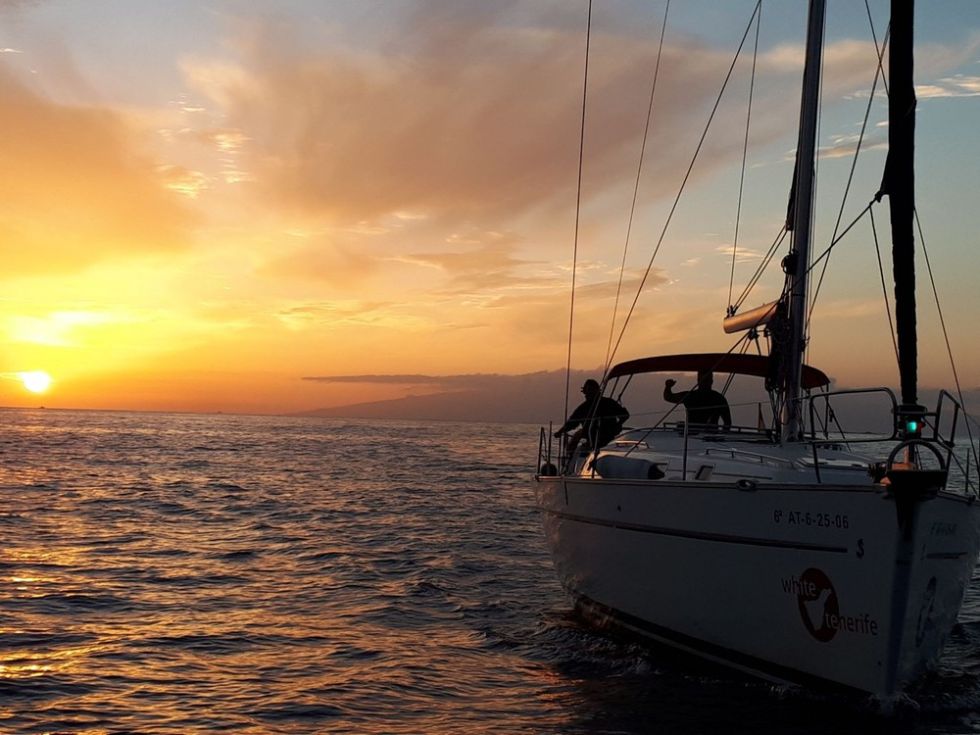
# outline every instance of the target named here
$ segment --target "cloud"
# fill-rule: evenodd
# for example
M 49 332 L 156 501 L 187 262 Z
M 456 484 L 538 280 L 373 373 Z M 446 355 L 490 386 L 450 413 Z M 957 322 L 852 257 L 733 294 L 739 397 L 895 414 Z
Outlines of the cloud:
M 236 61 L 198 57 L 183 62 L 189 82 L 221 118 L 255 197 L 271 209 L 284 205 L 297 216 L 378 235 L 392 235 L 391 220 L 406 211 L 423 217 L 411 240 L 400 239 L 401 249 L 432 256 L 435 247 L 456 251 L 446 234 L 498 230 L 521 231 L 531 214 L 549 214 L 556 227 L 571 228 L 575 196 L 582 86 L 582 18 L 559 4 L 535 11 L 524 4 L 421 2 L 412 13 L 399 5 L 397 31 L 362 43 L 309 44 L 300 31 L 261 16 L 239 22 L 232 44 Z M 636 166 L 657 46 L 633 28 L 595 27 L 588 99 L 583 197 L 608 208 L 628 202 Z M 716 50 L 693 38 L 667 35 L 640 190 L 640 205 L 675 195 L 731 59 L 731 49 Z M 763 52 L 758 59 L 751 145 L 760 147 L 796 128 L 802 45 L 784 44 Z M 748 86 L 748 56 L 744 57 L 692 175 L 697 182 L 740 156 Z M 847 39 L 827 45 L 825 91 L 831 101 L 870 85 L 877 55 L 872 42 Z M 960 50 L 931 53 L 933 69 L 963 56 Z M 833 147 L 823 155 L 843 155 L 844 148 Z M 367 247 L 380 258 L 379 240 Z
M 746 262 L 750 262 L 762 259 L 763 254 L 755 249 L 744 247 L 739 247 L 736 252 L 734 245 L 728 244 L 715 247 L 715 252 L 719 253 L 730 259 L 734 253 L 738 263 Z M 689 265 L 685 261 L 684 265 Z
M 220 150 L 226 152 L 234 152 L 239 150 L 248 143 L 249 139 L 241 130 L 221 129 L 215 130 L 209 130 L 202 134 L 203 139 Z
M 818 148 L 818 156 L 822 159 L 830 159 L 851 157 L 856 153 L 858 144 L 860 141 L 862 151 L 879 150 L 887 150 L 888 145 L 887 136 L 883 132 L 866 134 L 862 142 L 858 135 L 844 135 L 834 136 L 831 145 Z
M 525 376 L 490 374 L 474 374 L 437 376 L 420 374 L 365 374 L 361 375 L 305 376 L 301 380 L 317 382 L 412 386 L 436 386 L 449 389 L 470 389 L 481 388 L 501 382 L 517 382 Z
M 185 58 L 183 67 L 196 99 L 203 98 L 222 126 L 197 132 L 201 139 L 233 157 L 245 192 L 258 206 L 319 233 L 303 245 L 287 241 L 262 272 L 319 280 L 342 293 L 365 283 L 398 283 L 399 288 L 435 299 L 520 311 L 512 301 L 538 289 L 564 287 L 554 268 L 519 256 L 532 250 L 546 260 L 573 227 L 581 103 L 583 19 L 560 4 L 536 11 L 524 4 L 422 2 L 401 14 L 388 36 L 359 39 L 365 28 L 347 28 L 344 43 L 311 44 L 302 31 L 264 16 L 239 19 L 229 45 L 234 56 Z M 586 219 L 608 221 L 626 210 L 636 170 L 656 46 L 634 29 L 595 28 L 590 72 L 583 191 Z M 667 36 L 640 190 L 640 206 L 674 197 L 732 56 L 689 37 Z M 802 45 L 782 45 L 760 54 L 750 144 L 759 147 L 796 128 Z M 740 157 L 748 87 L 746 56 L 725 98 L 692 177 L 695 182 Z M 828 45 L 825 90 L 831 101 L 870 84 L 876 55 L 871 42 L 845 40 Z M 821 151 L 822 156 L 843 155 L 853 147 L 844 139 Z
M 507 244 L 485 244 L 475 249 L 435 253 L 416 253 L 405 256 L 404 261 L 434 267 L 454 275 L 481 273 L 497 270 L 508 270 L 528 262 L 513 256 L 514 246 Z
M 916 94 L 919 99 L 970 97 L 980 96 L 980 76 L 970 76 L 959 74 L 952 77 L 944 77 L 931 84 L 916 86 Z
M 368 279 L 380 273 L 384 263 L 377 256 L 341 242 L 335 242 L 334 238 L 320 236 L 312 239 L 312 241 L 284 255 L 276 257 L 260 268 L 260 274 L 317 280 L 332 288 L 342 291 L 355 290 L 363 286 Z
M 822 304 L 818 306 L 821 318 L 854 319 L 870 316 L 880 316 L 885 313 L 885 305 L 879 297 L 878 299 L 840 299 Z
M 511 13 L 515 4 L 423 4 L 374 55 L 366 50 L 304 50 L 301 43 L 283 43 L 283 29 L 256 28 L 242 43 L 242 66 L 199 59 L 185 65 L 191 81 L 225 111 L 230 124 L 250 141 L 242 151 L 267 201 L 289 205 L 298 211 L 349 222 L 374 220 L 402 211 L 421 212 L 446 226 L 473 224 L 483 227 L 541 208 L 569 210 L 574 200 L 578 150 L 582 55 L 581 28 L 567 29 Z M 597 53 L 591 70 L 584 192 L 588 199 L 612 187 L 630 185 L 638 153 L 656 47 L 643 39 L 608 35 L 595 41 L 616 48 L 616 54 Z M 642 195 L 649 198 L 675 192 L 730 56 L 683 39 L 666 47 Z M 721 128 L 708 145 L 695 176 L 711 172 L 739 150 L 739 131 Z M 761 139 L 784 131 L 761 118 Z M 786 83 L 796 85 L 795 74 L 786 73 Z
M 915 51 L 916 79 L 926 79 L 948 74 L 949 70 L 975 61 L 980 50 L 980 31 L 974 30 L 961 41 L 944 44 L 918 44 Z
M 78 345 L 78 332 L 88 328 L 123 322 L 125 318 L 113 313 L 76 310 L 55 312 L 42 316 L 15 315 L 7 317 L 5 327 L 8 340 L 15 342 L 61 347 Z
M 40 5 L 46 0 L 0 0 L 0 13 L 17 13 L 27 8 L 28 8 Z
M 209 187 L 208 177 L 203 173 L 174 165 L 159 165 L 157 170 L 163 184 L 167 188 L 192 199 L 196 199 L 202 191 Z
M 220 174 L 226 184 L 235 184 L 252 181 L 253 177 L 252 173 L 244 168 L 241 154 L 250 141 L 249 137 L 240 130 L 228 128 L 209 128 L 201 130 L 190 128 L 185 128 L 176 133 L 183 137 L 188 137 L 206 146 L 218 155 Z M 189 112 L 202 112 L 203 108 L 182 105 L 182 110 Z
M 445 285 L 438 288 L 440 294 L 459 294 L 477 291 L 495 291 L 501 289 L 509 290 L 540 281 L 540 276 L 525 274 L 526 266 L 536 265 L 540 262 L 516 257 L 516 244 L 498 234 L 492 237 L 496 242 L 482 244 L 477 247 L 439 252 L 426 252 L 410 253 L 396 258 L 401 262 L 413 264 L 438 271 L 445 278 Z
M 8 70 L 0 66 L 0 95 L 4 100 L 4 112 L 0 119 L 0 158 L 3 162 L 3 176 L 0 182 L 0 236 L 5 244 L 4 274 L 71 271 L 112 255 L 167 251 L 185 246 L 195 219 L 191 211 L 180 205 L 151 161 L 141 156 L 122 118 L 105 109 L 60 105 L 39 95 L 15 78 Z
M 613 299 L 619 293 L 621 304 L 628 299 L 632 299 L 644 278 L 645 269 L 635 268 L 627 268 L 623 273 L 622 279 L 606 277 L 596 281 L 581 283 L 576 288 L 577 295 L 593 300 L 604 299 Z M 645 279 L 644 290 L 647 291 L 671 282 L 663 269 L 653 268 Z
M 353 300 L 349 301 L 321 302 L 303 304 L 281 309 L 276 316 L 288 326 L 296 328 L 318 323 L 349 323 L 360 324 L 369 323 L 374 320 L 387 308 L 392 305 L 387 302 L 373 302 Z

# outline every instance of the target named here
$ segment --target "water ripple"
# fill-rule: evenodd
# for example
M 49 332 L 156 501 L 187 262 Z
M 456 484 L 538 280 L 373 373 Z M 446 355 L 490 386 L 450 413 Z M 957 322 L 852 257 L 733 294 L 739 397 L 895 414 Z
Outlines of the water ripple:
M 915 692 L 900 719 L 884 719 L 873 707 L 738 679 L 584 627 L 557 584 L 527 484 L 529 448 L 536 446 L 537 427 L 501 426 L 477 435 L 471 425 L 334 421 L 284 418 L 47 411 L 5 411 L 4 460 L 0 474 L 0 733 L 237 733 L 550 733 L 594 735 L 610 733 L 859 733 L 891 731 L 919 735 L 980 731 L 980 584 L 974 583 L 940 669 Z

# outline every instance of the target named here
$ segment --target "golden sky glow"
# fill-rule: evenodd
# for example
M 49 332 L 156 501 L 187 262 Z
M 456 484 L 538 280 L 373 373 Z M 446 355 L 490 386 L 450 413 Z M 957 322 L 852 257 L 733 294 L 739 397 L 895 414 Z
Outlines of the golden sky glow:
M 406 389 L 383 379 L 359 383 L 302 380 L 309 376 L 515 374 L 565 366 L 586 4 L 539 0 L 514 5 L 482 2 L 282 2 L 264 3 L 116 0 L 100 2 L 0 2 L 0 239 L 0 372 L 52 376 L 45 405 L 90 408 L 279 412 L 397 397 Z M 964 388 L 980 388 L 980 348 L 973 323 L 980 306 L 975 282 L 980 101 L 980 5 L 951 1 L 943 18 L 920 17 L 919 206 Z M 663 7 L 658 3 L 597 4 L 592 48 L 573 364 L 590 371 L 604 361 Z M 744 59 L 652 272 L 619 356 L 729 348 L 720 326 L 727 302 L 748 70 Z M 754 2 L 687 2 L 669 25 L 620 307 L 630 303 Z M 778 230 L 785 210 L 798 105 L 802 9 L 773 7 L 762 27 L 736 281 L 739 289 Z M 834 261 L 816 313 L 811 359 L 844 385 L 896 381 L 873 246 L 866 228 Z M 830 236 L 874 69 L 874 52 L 863 7 L 828 25 L 818 242 Z M 949 367 L 922 265 L 923 384 L 949 384 Z M 884 105 L 877 103 L 848 213 L 854 214 L 873 196 L 881 173 Z M 0 405 L 37 405 L 38 379 L 0 383 Z M 779 274 L 761 284 L 752 305 L 774 298 Z M 885 3 L 872 3 L 882 36 Z

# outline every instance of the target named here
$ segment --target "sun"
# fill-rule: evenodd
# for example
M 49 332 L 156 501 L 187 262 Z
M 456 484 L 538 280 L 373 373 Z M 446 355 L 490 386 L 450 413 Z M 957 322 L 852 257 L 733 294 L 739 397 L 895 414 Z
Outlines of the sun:
M 18 376 L 26 389 L 31 392 L 39 394 L 47 391 L 52 383 L 52 377 L 46 372 L 37 370 L 35 371 L 27 371 L 18 373 Z

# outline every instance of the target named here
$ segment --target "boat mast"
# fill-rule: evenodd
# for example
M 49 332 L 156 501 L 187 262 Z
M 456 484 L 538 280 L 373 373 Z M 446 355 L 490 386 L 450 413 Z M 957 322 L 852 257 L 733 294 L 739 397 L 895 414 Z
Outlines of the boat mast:
M 781 389 L 783 400 L 781 436 L 783 441 L 797 441 L 802 435 L 801 403 L 802 393 L 801 382 L 802 366 L 806 343 L 807 288 L 814 193 L 816 146 L 825 10 L 825 0 L 811 0 L 809 8 L 800 123 L 793 190 L 794 200 L 790 223 L 793 235 L 790 253 L 784 262 L 786 280 L 788 332 Z
M 913 77 L 913 28 L 914 0 L 892 0 L 889 60 L 889 150 L 880 194 L 889 195 L 897 334 L 902 400 L 901 413 L 908 413 L 922 410 L 917 404 L 917 335 L 915 286 L 914 226 L 914 142 L 916 101 Z

